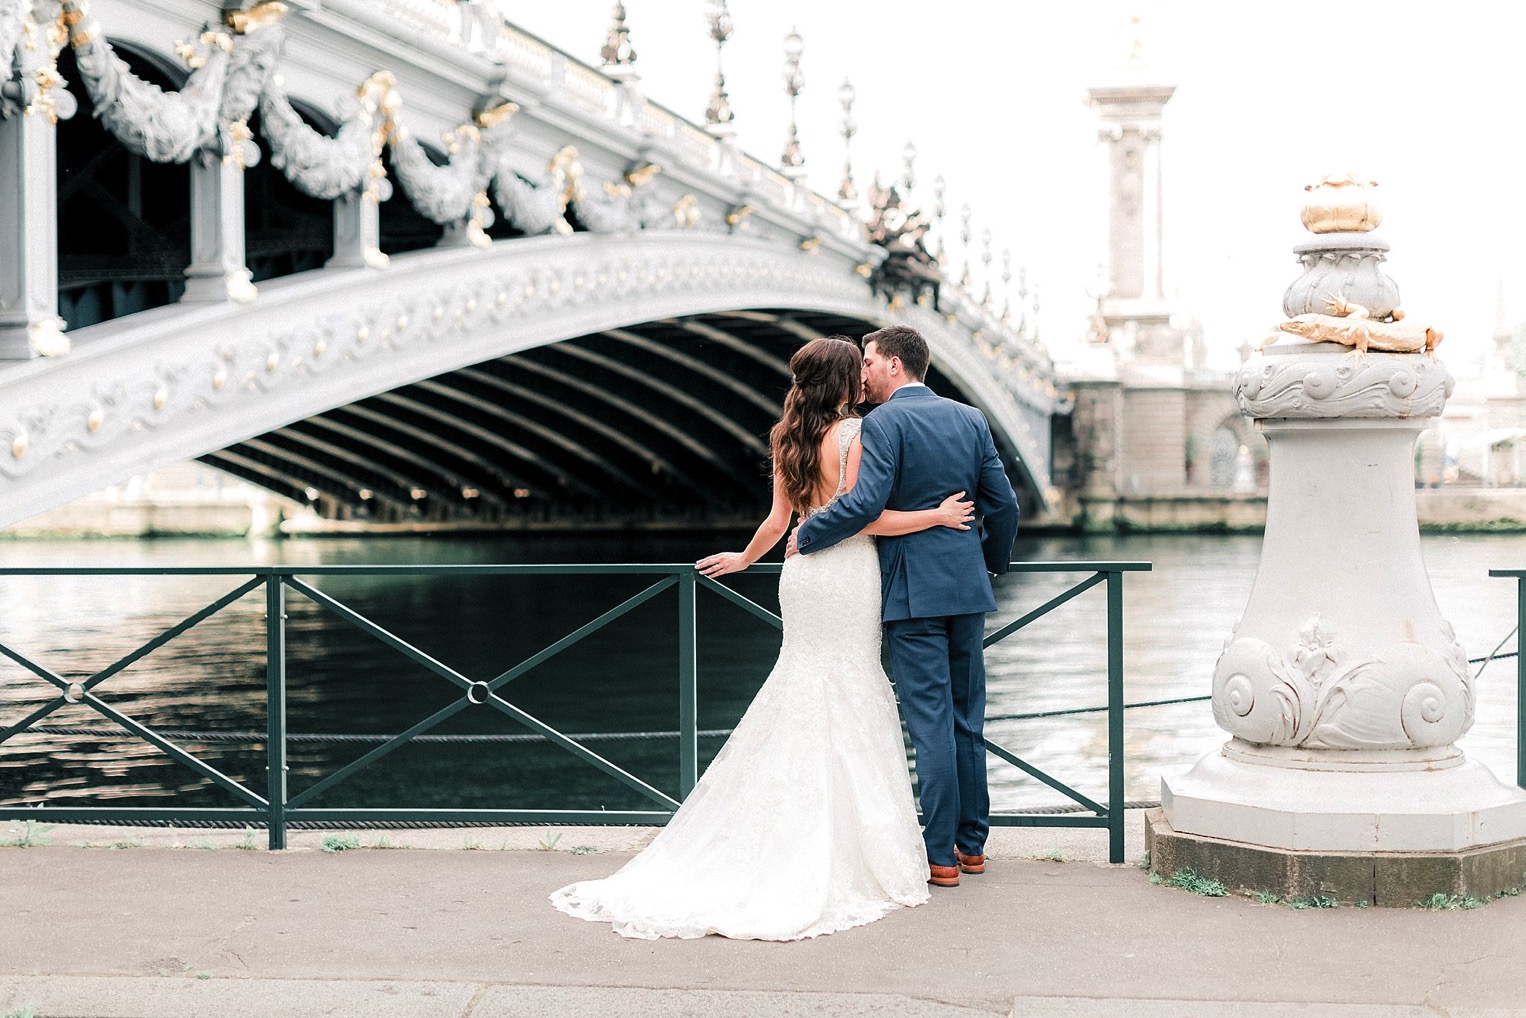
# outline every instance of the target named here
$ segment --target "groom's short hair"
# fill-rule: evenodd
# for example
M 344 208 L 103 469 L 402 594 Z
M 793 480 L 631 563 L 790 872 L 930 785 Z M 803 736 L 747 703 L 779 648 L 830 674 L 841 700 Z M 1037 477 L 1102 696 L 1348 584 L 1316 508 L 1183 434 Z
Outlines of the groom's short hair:
M 867 334 L 862 341 L 865 347 L 871 342 L 876 344 L 879 354 L 884 358 L 898 357 L 908 374 L 917 381 L 925 380 L 930 360 L 929 350 L 926 341 L 918 331 L 907 326 L 895 325 Z

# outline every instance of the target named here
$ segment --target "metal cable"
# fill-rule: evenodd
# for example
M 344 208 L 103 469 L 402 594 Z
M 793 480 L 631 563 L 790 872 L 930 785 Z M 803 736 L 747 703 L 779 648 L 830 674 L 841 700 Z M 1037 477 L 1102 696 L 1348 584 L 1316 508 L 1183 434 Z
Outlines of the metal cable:
M 422 734 L 409 741 L 421 743 L 469 744 L 476 743 L 525 743 L 545 741 L 545 736 L 532 733 L 481 733 L 477 734 Z M 215 731 L 159 730 L 158 734 L 166 738 L 209 743 L 257 743 L 266 741 L 267 733 L 248 731 Z M 388 734 L 315 733 L 288 733 L 287 742 L 313 744 L 382 743 L 397 737 Z M 640 731 L 628 732 L 573 733 L 566 737 L 578 742 L 638 741 L 676 738 L 683 734 L 677 731 Z M 1106 705 L 1046 711 L 988 715 L 987 722 L 1029 720 L 1107 712 L 1110 708 Z M 17 734 L 107 737 L 133 736 L 120 730 L 82 727 L 35 726 Z M 1124 704 L 1124 710 L 1208 701 L 1212 695 L 1197 695 Z M 1518 657 L 1518 651 L 1499 653 L 1499 648 L 1517 633 L 1513 628 L 1487 656 L 1467 660 L 1469 664 L 1481 664 L 1475 678 L 1493 661 Z M 724 738 L 731 734 L 731 729 L 697 730 L 697 738 Z
M 1518 652 L 1508 652 L 1504 654 L 1498 654 L 1501 647 L 1514 636 L 1516 635 L 1519 629 L 1519 624 L 1505 636 L 1486 657 L 1478 659 L 1469 659 L 1468 664 L 1482 663 L 1474 676 L 1475 680 L 1492 660 L 1514 657 L 1518 656 Z
M 411 741 L 421 743 L 524 743 L 545 741 L 545 736 L 532 733 L 479 733 L 475 734 L 425 734 L 414 737 Z M 208 743 L 233 743 L 264 742 L 268 736 L 264 732 L 238 731 L 156 730 L 162 737 Z M 397 737 L 389 734 L 313 733 L 287 733 L 287 742 L 314 744 L 382 743 Z M 570 733 L 566 738 L 580 742 L 653 740 L 679 737 L 682 733 L 675 731 L 640 731 L 632 732 Z M 118 729 L 58 726 L 35 726 L 17 734 L 31 734 L 100 737 L 133 736 Z M 1048 711 L 987 716 L 987 721 L 1027 720 L 1105 712 L 1109 707 L 1101 706 Z M 1136 702 L 1122 705 L 1127 709 L 1200 702 L 1212 699 L 1208 694 L 1188 697 Z M 697 730 L 697 738 L 724 738 L 731 734 L 731 729 Z
M 409 741 L 419 743 L 521 743 L 546 741 L 546 736 L 532 733 L 479 733 L 475 734 L 426 734 L 415 736 Z M 216 731 L 154 730 L 162 737 L 189 741 L 215 743 L 264 743 L 268 737 L 267 733 L 251 731 Z M 286 740 L 291 743 L 328 744 L 357 743 L 382 743 L 397 737 L 389 734 L 287 733 Z M 674 731 L 646 731 L 640 732 L 576 733 L 565 735 L 568 739 L 581 742 L 649 740 L 678 737 L 681 733 Z M 17 734 L 138 738 L 131 733 L 118 729 L 106 729 L 82 727 L 35 726 Z M 698 738 L 721 738 L 730 735 L 731 729 L 700 730 L 695 733 Z
M 373 820 L 319 821 L 289 820 L 285 825 L 288 830 L 390 830 L 465 829 L 487 827 L 546 827 L 649 826 L 642 824 L 614 824 L 595 821 L 559 821 L 553 825 L 538 822 L 487 820 L 479 821 L 443 821 Z M 172 821 L 159 819 L 86 818 L 69 820 L 66 824 L 131 827 L 223 830 L 265 830 L 268 826 L 264 820 L 254 819 L 243 821 L 185 819 Z M 1049 815 L 1092 812 L 1080 805 L 1056 805 L 1025 808 L 1015 815 Z M 1125 810 L 1159 808 L 1159 801 L 1125 801 Z M 37 820 L 47 820 L 47 807 L 37 809 Z

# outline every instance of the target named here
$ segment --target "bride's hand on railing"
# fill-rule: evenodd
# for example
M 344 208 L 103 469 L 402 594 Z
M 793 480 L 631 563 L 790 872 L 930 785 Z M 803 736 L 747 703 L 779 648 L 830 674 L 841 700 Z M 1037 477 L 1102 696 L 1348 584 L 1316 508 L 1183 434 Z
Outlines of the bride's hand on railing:
M 746 569 L 749 565 L 741 552 L 725 552 L 711 555 L 696 562 L 696 567 L 701 574 L 707 577 L 713 578 Z
M 935 510 L 938 525 L 959 530 L 970 530 L 969 524 L 974 518 L 973 501 L 966 499 L 966 492 L 960 491 L 946 497 Z

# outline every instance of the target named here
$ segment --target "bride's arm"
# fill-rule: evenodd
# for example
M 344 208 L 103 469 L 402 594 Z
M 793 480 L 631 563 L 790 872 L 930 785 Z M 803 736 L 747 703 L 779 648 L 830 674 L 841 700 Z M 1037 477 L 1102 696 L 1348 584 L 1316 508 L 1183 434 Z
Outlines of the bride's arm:
M 973 502 L 966 499 L 966 493 L 961 491 L 946 497 L 938 507 L 925 510 L 908 511 L 884 510 L 878 519 L 865 528 L 861 533 L 879 536 L 897 536 L 917 532 L 939 526 L 944 526 L 959 530 L 968 530 L 973 517 Z
M 899 536 L 941 526 L 967 531 L 973 518 L 973 501 L 966 499 L 966 493 L 961 491 L 950 495 L 936 508 L 912 511 L 883 510 L 878 518 L 860 532 L 878 536 Z M 855 437 L 849 449 L 845 492 L 856 484 L 862 449 L 859 439 Z
M 793 510 L 785 496 L 782 480 L 776 472 L 773 479 L 773 499 L 770 513 L 759 526 L 751 540 L 743 551 L 718 553 L 699 560 L 696 565 L 702 575 L 712 578 L 745 569 L 755 562 L 784 536 L 789 524 Z

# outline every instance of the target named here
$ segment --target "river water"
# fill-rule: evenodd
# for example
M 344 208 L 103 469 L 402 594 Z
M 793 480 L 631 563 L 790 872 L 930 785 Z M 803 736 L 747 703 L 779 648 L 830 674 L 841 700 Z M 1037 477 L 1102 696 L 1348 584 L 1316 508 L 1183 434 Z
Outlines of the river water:
M 1207 694 L 1216 656 L 1245 606 L 1260 552 L 1257 535 L 1020 538 L 1014 556 L 1030 561 L 1144 560 L 1155 568 L 1125 577 L 1126 699 L 1131 702 Z M 638 577 L 427 577 L 315 577 L 312 584 L 471 678 L 491 678 L 611 608 L 652 581 Z M 677 562 L 743 542 L 708 536 L 304 539 L 280 541 L 16 541 L 0 544 L 5 566 L 196 566 L 532 562 Z M 1105 714 L 1019 721 L 1009 715 L 1106 703 L 1105 592 L 1100 585 L 988 651 L 988 738 L 1093 798 L 1107 800 Z M 641 795 L 553 745 L 532 741 L 407 745 L 316 797 L 312 805 L 393 807 L 648 808 Z M 237 586 L 239 577 L 0 577 L 0 643 L 65 677 L 83 679 Z M 571 733 L 670 732 L 677 728 L 676 597 L 668 592 L 503 687 L 506 699 L 559 730 Z M 456 687 L 380 644 L 325 609 L 295 593 L 288 595 L 290 732 L 386 734 L 400 732 L 460 697 Z M 264 724 L 263 594 L 258 590 L 99 685 L 94 692 L 124 714 L 162 730 L 260 731 Z M 233 797 L 147 743 L 132 738 L 21 734 L 0 745 L 0 804 L 237 805 Z M 1526 542 L 1515 536 L 1426 536 L 1421 544 L 1439 604 L 1471 657 L 1487 655 L 1515 627 L 1515 584 L 1486 576 L 1488 569 L 1526 567 Z M 731 728 L 768 673 L 780 641 L 776 630 L 703 590 L 699 596 L 699 726 L 709 731 Z M 1183 769 L 1224 740 L 1205 702 L 1129 710 L 1126 722 L 1127 798 L 1157 799 L 1161 774 Z M 1477 681 L 1477 722 L 1460 746 L 1508 782 L 1514 777 L 1514 659 L 1490 664 Z M 676 739 L 656 738 L 592 741 L 595 750 L 670 795 L 677 791 Z M 1028 611 L 1085 575 L 1012 575 L 999 581 L 995 625 Z M 302 743 L 292 747 L 290 785 L 293 795 L 368 750 L 372 744 Z M 57 692 L 12 661 L 0 659 L 0 729 L 13 724 Z M 265 758 L 261 744 L 177 741 L 223 772 L 262 791 Z M 1061 804 L 1061 795 L 992 758 L 993 807 L 999 810 Z M 444 734 L 519 733 L 525 730 L 491 707 L 464 710 L 435 731 Z M 741 576 L 735 588 L 775 611 L 777 576 Z M 41 725 L 113 728 L 82 704 L 49 715 Z M 701 739 L 702 764 L 720 748 L 721 737 Z

